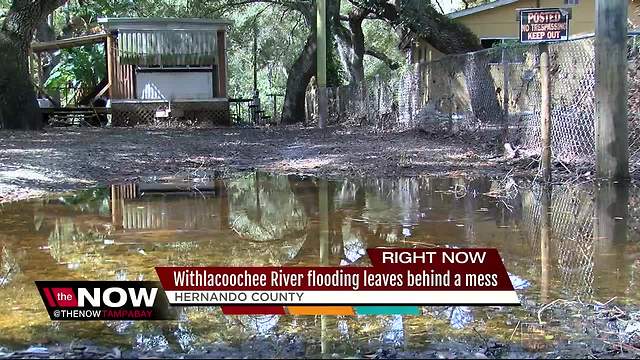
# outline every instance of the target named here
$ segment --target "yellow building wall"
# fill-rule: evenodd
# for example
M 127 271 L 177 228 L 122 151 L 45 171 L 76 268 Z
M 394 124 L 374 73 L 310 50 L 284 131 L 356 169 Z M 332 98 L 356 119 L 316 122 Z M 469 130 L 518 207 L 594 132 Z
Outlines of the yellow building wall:
M 539 7 L 565 7 L 563 0 L 520 0 L 520 1 L 507 5 L 479 12 L 455 19 L 457 21 L 467 26 L 481 39 L 488 38 L 519 38 L 519 34 L 517 14 L 517 9 L 526 8 L 536 8 L 539 2 Z M 570 21 L 570 36 L 595 33 L 595 0 L 581 0 L 578 5 L 570 6 L 572 9 L 572 18 Z M 632 23 L 632 27 L 640 26 L 640 0 L 629 0 L 629 18 Z
M 483 11 L 455 19 L 470 28 L 480 39 L 503 38 L 519 39 L 518 9 L 527 8 L 546 7 L 564 7 L 564 0 L 520 0 L 520 1 L 507 5 Z M 595 33 L 595 0 L 581 0 L 580 4 L 572 6 L 572 17 L 570 21 L 570 36 Z M 419 39 L 412 47 L 412 63 L 428 62 L 437 60 L 444 55 L 423 39 Z M 640 28 L 640 0 L 629 0 L 629 19 L 631 28 Z

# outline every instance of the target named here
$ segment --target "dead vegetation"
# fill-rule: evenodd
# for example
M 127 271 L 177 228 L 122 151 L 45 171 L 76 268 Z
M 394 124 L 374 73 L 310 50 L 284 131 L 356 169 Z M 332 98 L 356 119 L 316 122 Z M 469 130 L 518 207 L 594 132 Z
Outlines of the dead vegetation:
M 540 325 L 544 325 L 551 319 L 567 319 L 572 323 L 579 321 L 583 330 L 584 334 L 592 337 L 596 343 L 601 343 L 600 347 L 593 346 L 591 356 L 596 358 L 616 356 L 635 357 L 640 356 L 640 311 L 626 308 L 616 302 L 616 297 L 604 302 L 585 302 L 579 299 L 571 300 L 557 299 L 540 307 L 537 312 L 537 318 Z

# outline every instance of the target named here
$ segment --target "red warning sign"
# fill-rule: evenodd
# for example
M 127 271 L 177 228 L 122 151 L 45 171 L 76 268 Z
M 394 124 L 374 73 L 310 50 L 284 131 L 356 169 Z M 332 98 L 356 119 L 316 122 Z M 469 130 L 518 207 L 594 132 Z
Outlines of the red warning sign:
M 555 42 L 568 40 L 569 32 L 569 23 L 570 15 L 568 10 L 557 8 L 539 8 L 537 9 L 526 9 L 520 10 L 520 41 L 524 43 L 543 42 Z

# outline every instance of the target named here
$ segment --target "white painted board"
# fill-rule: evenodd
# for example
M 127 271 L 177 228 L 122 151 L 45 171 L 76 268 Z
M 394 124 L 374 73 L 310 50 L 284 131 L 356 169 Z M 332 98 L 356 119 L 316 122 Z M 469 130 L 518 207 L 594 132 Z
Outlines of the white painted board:
M 136 94 L 138 99 L 147 100 L 161 100 L 192 99 L 197 100 L 213 98 L 212 72 L 177 72 L 163 71 L 161 72 L 138 72 L 136 75 Z

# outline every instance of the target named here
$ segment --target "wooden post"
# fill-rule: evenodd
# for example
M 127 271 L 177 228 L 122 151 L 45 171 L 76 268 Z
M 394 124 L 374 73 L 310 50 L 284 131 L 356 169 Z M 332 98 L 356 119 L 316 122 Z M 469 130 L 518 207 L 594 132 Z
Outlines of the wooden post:
M 42 95 L 42 90 L 44 85 L 44 81 L 43 76 L 44 76 L 43 72 L 42 53 L 38 51 L 37 55 L 38 69 L 38 90 L 37 92 L 38 96 Z
M 114 79 L 113 69 L 114 71 L 114 55 L 113 50 L 114 52 L 113 41 L 113 34 L 108 34 L 106 41 L 106 49 L 105 49 L 107 64 L 107 71 L 108 85 L 109 87 L 108 92 L 111 99 L 114 97 L 115 92 L 113 89 Z
M 540 113 L 541 119 L 541 165 L 544 182 L 551 182 L 551 130 L 550 107 L 550 102 L 551 88 L 549 72 L 549 55 L 548 46 L 545 42 L 540 45 L 540 70 L 541 92 L 541 109 Z
M 257 15 L 254 20 L 253 49 L 253 87 L 254 93 L 258 93 L 257 76 L 258 72 L 257 67 L 257 57 L 258 47 L 257 42 L 258 34 L 257 19 Z
M 550 263 L 551 220 L 551 188 L 548 184 L 542 187 L 540 218 L 540 248 L 541 252 L 540 256 L 541 268 L 540 290 L 541 302 L 546 303 L 549 297 L 550 271 Z
M 623 180 L 629 178 L 629 170 L 627 100 L 627 34 L 628 0 L 596 0 L 595 72 L 596 120 L 596 170 L 598 178 L 606 178 L 612 180 Z
M 320 318 L 320 323 L 321 327 L 320 332 L 321 337 L 320 341 L 321 353 L 321 358 L 326 358 L 329 356 L 328 351 L 328 344 L 329 336 L 328 332 L 327 315 L 321 315 Z
M 622 283 L 628 283 L 631 262 L 625 260 L 625 250 L 629 235 L 629 201 L 630 189 L 628 184 L 624 183 L 601 182 L 597 184 L 595 195 L 595 208 L 593 234 L 594 273 L 600 273 L 605 283 L 617 282 Z M 618 271 L 609 271 L 614 268 Z
M 319 208 L 319 237 L 320 247 L 319 251 L 320 257 L 320 264 L 327 266 L 329 262 L 330 241 L 329 236 L 329 214 L 328 191 L 328 182 L 325 178 L 319 181 L 319 198 L 318 202 Z
M 509 142 L 508 134 L 509 120 L 509 64 L 507 54 L 507 50 L 503 48 L 501 53 L 502 57 L 503 75 L 503 118 L 502 141 L 504 145 Z
M 377 89 L 377 96 L 376 107 L 374 115 L 372 117 L 372 122 L 375 126 L 379 126 L 382 125 L 380 119 L 381 119 L 381 115 L 382 101 L 383 91 L 379 75 L 376 75 L 375 81 L 375 85 Z
M 217 97 L 227 98 L 227 68 L 226 45 L 226 30 L 217 30 L 217 40 L 218 62 L 217 66 L 218 70 L 218 92 Z
M 273 97 L 273 106 L 272 121 L 275 121 L 277 106 L 277 94 L 274 94 Z
M 327 51 L 326 46 L 327 42 L 326 35 L 326 0 L 317 0 L 317 74 L 318 96 L 318 125 L 320 129 L 326 127 L 328 107 L 327 84 L 326 69 L 327 71 L 326 55 Z
M 230 225 L 229 216 L 230 212 L 229 207 L 229 198 L 228 193 L 225 182 L 218 173 L 214 181 L 216 197 L 219 201 L 219 224 L 221 230 L 226 230 L 230 229 Z

